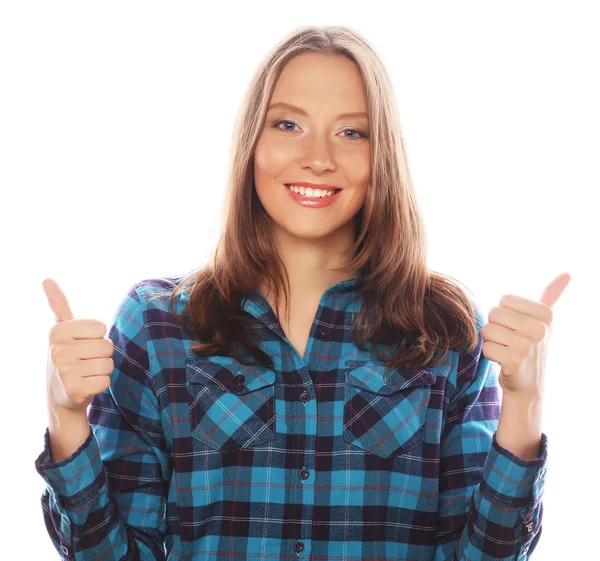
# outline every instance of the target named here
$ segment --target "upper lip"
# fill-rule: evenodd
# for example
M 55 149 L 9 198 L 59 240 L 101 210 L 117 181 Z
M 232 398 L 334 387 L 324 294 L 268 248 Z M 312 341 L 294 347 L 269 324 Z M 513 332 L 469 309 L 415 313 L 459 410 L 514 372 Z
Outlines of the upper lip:
M 339 190 L 343 188 L 337 186 L 326 184 L 320 184 L 308 182 L 291 182 L 285 185 L 290 185 L 308 187 L 315 189 L 330 190 Z

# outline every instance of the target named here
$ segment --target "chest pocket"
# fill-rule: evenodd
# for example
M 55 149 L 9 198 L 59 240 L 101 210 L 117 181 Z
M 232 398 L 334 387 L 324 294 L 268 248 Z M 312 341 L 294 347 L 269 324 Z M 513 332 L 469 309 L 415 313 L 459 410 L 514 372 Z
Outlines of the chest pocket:
M 222 453 L 229 453 L 239 449 L 256 446 L 275 439 L 275 411 L 274 394 L 275 372 L 259 365 L 245 365 L 227 357 L 212 356 L 188 358 L 186 362 L 186 381 L 188 393 L 192 436 L 205 445 Z
M 404 453 L 421 443 L 424 437 L 426 413 L 431 394 L 431 386 L 437 378 L 430 368 L 412 369 L 400 366 L 395 368 L 385 377 L 386 365 L 382 362 L 367 360 L 347 360 L 346 365 L 346 381 L 344 389 L 344 412 L 343 439 L 354 446 L 384 458 L 390 458 Z

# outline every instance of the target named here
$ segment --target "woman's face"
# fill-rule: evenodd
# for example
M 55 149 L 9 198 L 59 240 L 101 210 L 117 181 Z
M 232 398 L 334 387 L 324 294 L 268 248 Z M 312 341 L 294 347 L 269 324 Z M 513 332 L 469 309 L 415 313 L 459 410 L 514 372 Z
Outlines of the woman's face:
M 356 64 L 344 57 L 307 53 L 295 57 L 288 62 L 277 81 L 254 156 L 254 177 L 258 198 L 274 222 L 274 227 L 294 236 L 309 239 L 320 239 L 342 232 L 354 241 L 355 223 L 353 219 L 364 203 L 371 173 L 369 127 L 367 102 L 360 73 Z M 342 189 L 331 205 L 320 208 L 304 206 L 292 200 L 286 184 L 306 182 L 332 185 Z M 274 106 L 280 102 L 296 107 Z M 342 116 L 347 113 L 362 113 L 362 115 Z

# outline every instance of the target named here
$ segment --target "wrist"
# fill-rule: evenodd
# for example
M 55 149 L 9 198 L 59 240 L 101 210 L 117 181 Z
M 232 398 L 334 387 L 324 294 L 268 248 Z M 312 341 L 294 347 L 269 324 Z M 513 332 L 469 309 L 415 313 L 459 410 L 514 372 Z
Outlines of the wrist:
M 542 423 L 543 403 L 541 399 L 530 399 L 516 398 L 504 395 L 502 399 L 502 403 L 498 427 L 496 433 L 496 440 L 499 445 L 523 460 L 531 460 L 538 457 L 542 431 Z
M 50 420 L 55 426 L 59 426 L 74 419 L 87 419 L 87 408 L 75 410 L 50 402 L 48 404 L 48 415 Z

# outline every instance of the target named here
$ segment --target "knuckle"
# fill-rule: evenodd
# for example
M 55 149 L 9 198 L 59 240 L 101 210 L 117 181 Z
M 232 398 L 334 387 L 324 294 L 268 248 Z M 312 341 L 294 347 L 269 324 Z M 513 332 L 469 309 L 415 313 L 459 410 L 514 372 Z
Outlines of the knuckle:
M 49 333 L 49 342 L 54 343 L 58 340 L 58 335 L 61 325 L 60 323 L 56 323 L 50 328 Z
M 50 349 L 50 355 L 51 361 L 55 364 L 57 363 L 58 351 L 56 345 L 52 345 Z
M 489 321 L 491 322 L 497 319 L 498 319 L 498 315 L 501 310 L 500 306 L 495 306 L 490 309 L 490 310 L 488 314 Z
M 51 353 L 53 357 L 55 357 L 59 359 L 65 356 L 66 349 L 65 345 L 61 344 L 54 344 Z
M 114 344 L 112 340 L 110 339 L 105 339 L 103 340 L 107 342 L 104 344 L 106 349 L 106 353 L 111 356 L 114 352 Z

